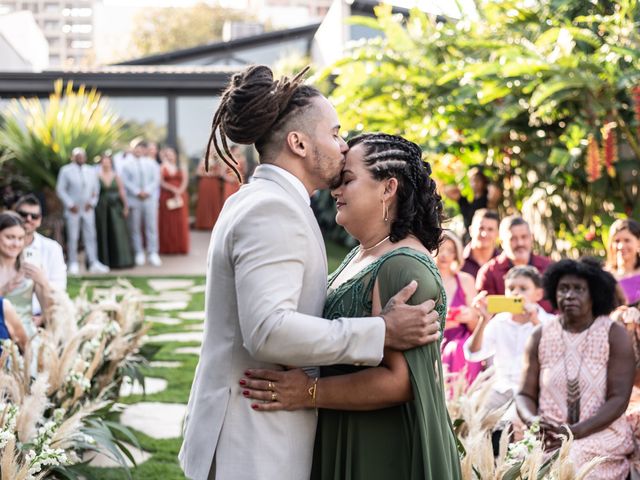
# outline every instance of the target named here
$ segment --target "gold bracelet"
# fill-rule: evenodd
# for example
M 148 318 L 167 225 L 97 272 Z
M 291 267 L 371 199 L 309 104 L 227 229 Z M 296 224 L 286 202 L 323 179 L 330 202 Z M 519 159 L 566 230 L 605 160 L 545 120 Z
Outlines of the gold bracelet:
M 313 384 L 310 388 L 309 386 L 308 393 L 310 397 L 311 395 L 312 401 L 312 405 L 315 410 L 316 408 L 316 416 L 317 414 L 317 406 L 316 399 L 317 385 L 319 377 L 315 377 L 314 380 Z

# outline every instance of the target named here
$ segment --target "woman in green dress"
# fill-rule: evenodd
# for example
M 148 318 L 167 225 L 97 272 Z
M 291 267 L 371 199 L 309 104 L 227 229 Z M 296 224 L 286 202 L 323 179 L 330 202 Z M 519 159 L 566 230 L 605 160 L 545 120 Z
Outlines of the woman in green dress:
M 457 479 L 461 477 L 456 441 L 446 407 L 439 342 L 404 352 L 386 350 L 380 366 L 371 368 L 345 365 L 322 367 L 319 378 L 310 377 L 299 368 L 286 371 L 248 370 L 241 382 L 246 398 L 259 400 L 251 406 L 257 411 L 290 410 L 305 408 L 319 408 L 319 416 L 311 478 L 320 480 Z M 442 202 L 430 173 L 430 165 L 422 161 L 422 152 L 417 145 L 400 137 L 383 134 L 365 134 L 351 140 L 340 185 L 331 191 L 337 206 L 336 221 L 360 242 L 329 278 L 329 290 L 324 312 L 325 318 L 354 317 L 380 314 L 387 301 L 411 280 L 418 280 L 418 289 L 409 302 L 416 304 L 432 298 L 435 302 L 443 330 L 446 310 L 446 296 L 438 270 L 429 252 L 437 250 L 441 237 Z
M 95 209 L 98 255 L 99 261 L 111 268 L 127 268 L 133 266 L 133 257 L 129 233 L 126 221 L 128 214 L 128 205 L 122 181 L 113 168 L 113 161 L 110 153 L 106 152 L 101 156 L 99 177 L 100 185 L 100 193 L 99 200 Z

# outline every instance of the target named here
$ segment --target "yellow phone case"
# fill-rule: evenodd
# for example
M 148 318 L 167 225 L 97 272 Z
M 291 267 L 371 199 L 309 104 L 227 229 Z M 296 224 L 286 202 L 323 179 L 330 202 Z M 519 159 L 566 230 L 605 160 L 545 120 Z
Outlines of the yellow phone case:
M 514 314 L 520 314 L 524 312 L 524 303 L 522 298 L 508 297 L 501 295 L 487 295 L 487 309 L 489 313 L 497 313 L 506 312 Z

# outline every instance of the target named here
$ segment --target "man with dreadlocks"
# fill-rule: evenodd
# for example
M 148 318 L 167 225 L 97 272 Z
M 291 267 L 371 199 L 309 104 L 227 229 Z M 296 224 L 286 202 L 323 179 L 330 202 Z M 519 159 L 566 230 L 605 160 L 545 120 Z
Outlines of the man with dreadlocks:
M 385 347 L 402 351 L 440 338 L 433 300 L 412 306 L 405 303 L 417 288 L 414 281 L 389 300 L 379 317 L 320 319 L 325 300 L 327 265 L 323 239 L 308 203 L 311 192 L 338 183 L 347 146 L 340 136 L 336 111 L 317 89 L 300 83 L 305 70 L 292 79 L 274 81 L 272 71 L 266 66 L 253 66 L 234 76 L 215 113 L 209 143 L 240 178 L 227 144 L 227 138 L 238 144 L 254 144 L 261 158 L 252 181 L 227 200 L 213 231 L 209 249 L 206 294 L 206 318 L 202 350 L 190 396 L 180 460 L 186 476 L 193 479 L 266 480 L 301 480 L 309 478 L 317 416 L 312 409 L 263 413 L 254 411 L 243 396 L 249 394 L 238 381 L 248 368 L 282 369 L 286 366 L 304 366 L 346 364 L 378 366 Z M 264 381 L 261 389 L 269 393 L 268 401 L 277 402 L 276 384 Z M 307 394 L 315 400 L 318 376 L 308 378 Z

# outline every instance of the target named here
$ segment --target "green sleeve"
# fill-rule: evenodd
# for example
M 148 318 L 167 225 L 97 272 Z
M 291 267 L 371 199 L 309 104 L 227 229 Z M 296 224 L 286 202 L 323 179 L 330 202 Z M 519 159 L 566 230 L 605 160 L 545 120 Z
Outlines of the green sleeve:
M 414 305 L 422 303 L 429 299 L 434 300 L 437 304 L 442 303 L 440 282 L 431 270 L 424 264 L 411 256 L 401 254 L 388 257 L 380 267 L 377 277 L 381 304 L 383 308 L 391 297 L 413 280 L 418 281 L 418 288 L 414 294 L 407 303 Z

